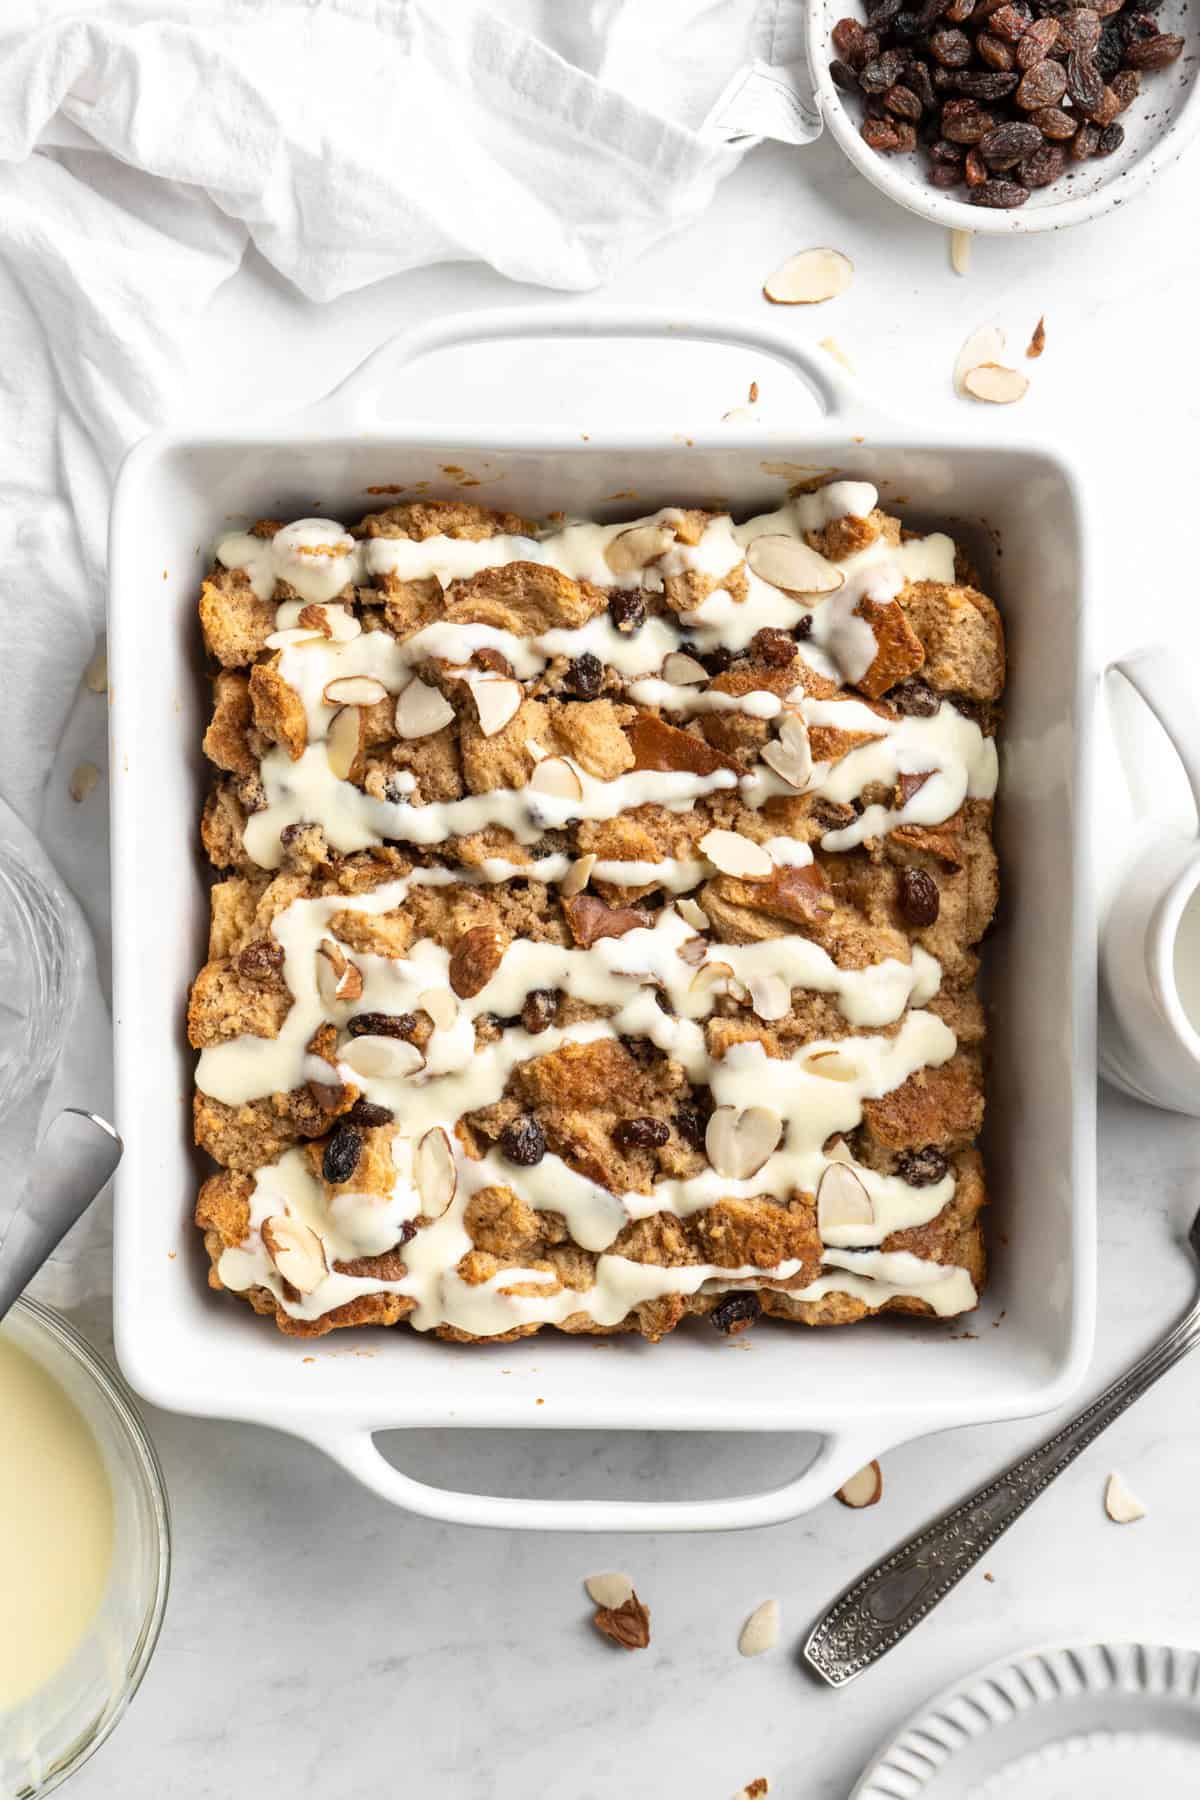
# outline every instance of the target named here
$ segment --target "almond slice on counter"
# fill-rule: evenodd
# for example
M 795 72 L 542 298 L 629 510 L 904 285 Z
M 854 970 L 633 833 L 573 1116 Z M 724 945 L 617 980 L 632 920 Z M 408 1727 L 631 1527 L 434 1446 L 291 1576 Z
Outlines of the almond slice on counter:
M 598 859 L 595 853 L 588 853 L 574 860 L 559 884 L 559 892 L 565 898 L 570 898 L 580 893 L 587 884 Z
M 441 1126 L 428 1130 L 419 1141 L 414 1161 L 414 1179 L 420 1197 L 422 1214 L 433 1221 L 441 1218 L 449 1208 L 457 1192 L 457 1166 L 447 1133 Z
M 107 690 L 108 680 L 106 647 L 102 645 L 96 651 L 84 672 L 84 683 L 88 690 L 95 694 L 104 694 Z
M 883 1493 L 882 1473 L 878 1461 L 874 1460 L 850 1477 L 836 1492 L 836 1498 L 843 1504 L 851 1508 L 860 1509 L 877 1504 Z
M 623 1649 L 632 1651 L 647 1647 L 650 1641 L 650 1613 L 634 1591 L 619 1607 L 599 1607 L 592 1621 L 600 1632 Z
M 317 950 L 316 981 L 319 995 L 326 1005 L 352 1001 L 361 997 L 363 990 L 363 978 L 360 970 L 346 955 L 336 940 L 326 937 L 319 942 Z
M 752 979 L 749 985 L 749 996 L 755 1014 L 765 1022 L 775 1022 L 787 1016 L 791 1009 L 791 996 L 788 984 L 778 975 L 769 974 Z
M 1023 373 L 988 361 L 968 371 L 963 382 L 966 392 L 978 400 L 996 404 L 1011 404 L 1021 399 L 1028 390 L 1029 380 Z
M 68 789 L 71 799 L 78 804 L 83 802 L 94 789 L 100 777 L 100 771 L 96 764 L 88 761 L 79 764 L 73 771 L 69 780 Z
M 451 990 L 460 998 L 473 998 L 485 988 L 499 968 L 507 948 L 507 938 L 497 929 L 486 924 L 469 928 L 458 938 L 451 953 L 448 973 Z
M 577 774 L 569 762 L 565 758 L 554 756 L 545 758 L 537 764 L 526 786 L 528 790 L 567 800 L 578 800 L 582 798 L 583 790 Z
M 675 901 L 676 910 L 681 918 L 697 932 L 703 932 L 709 929 L 710 921 L 708 916 L 698 902 L 688 896 Z
M 773 303 L 787 305 L 820 303 L 838 296 L 849 287 L 854 271 L 854 265 L 843 253 L 828 247 L 816 247 L 794 254 L 770 275 L 763 287 L 764 298 Z
M 597 1607 L 611 1609 L 620 1608 L 634 1593 L 633 1582 L 629 1576 L 620 1572 L 603 1572 L 587 1577 L 584 1582 L 585 1589 L 589 1597 Z
M 784 1125 L 779 1115 L 770 1108 L 757 1106 L 740 1111 L 732 1106 L 720 1106 L 710 1116 L 705 1135 L 705 1146 L 709 1161 L 718 1174 L 737 1180 L 749 1179 L 764 1166 L 780 1142 Z
M 517 680 L 495 675 L 485 675 L 474 678 L 470 685 L 475 702 L 481 731 L 485 737 L 494 736 L 515 717 L 523 701 L 523 689 Z
M 649 524 L 631 527 L 615 536 L 605 548 L 604 557 L 609 568 L 615 575 L 627 575 L 639 572 L 662 555 L 675 541 L 675 531 L 666 525 Z
M 837 1161 L 826 1167 L 819 1181 L 817 1192 L 818 1230 L 823 1239 L 829 1230 L 848 1226 L 873 1225 L 874 1210 L 870 1196 L 858 1175 L 844 1161 Z
M 353 1040 L 339 1054 L 339 1060 L 354 1073 L 368 1077 L 403 1078 L 419 1072 L 425 1065 L 425 1057 L 416 1045 L 406 1041 L 380 1035 L 367 1034 Z
M 335 714 L 326 736 L 326 754 L 330 769 L 338 780 L 347 780 L 359 752 L 361 712 L 357 706 L 344 706 Z
M 777 1599 L 769 1599 L 756 1608 L 746 1620 L 739 1635 L 738 1646 L 739 1653 L 745 1657 L 757 1656 L 774 1648 L 778 1641 L 780 1633 L 780 1607 Z
M 311 1294 L 325 1279 L 328 1269 L 324 1247 L 316 1232 L 300 1220 L 281 1214 L 266 1218 L 261 1224 L 261 1235 L 264 1246 L 282 1279 L 300 1295 Z
M 956 392 L 963 395 L 965 377 L 970 371 L 984 363 L 997 361 L 1005 355 L 1005 333 L 997 326 L 984 326 L 972 333 L 963 344 L 956 358 L 953 374 L 953 382 Z
M 713 829 L 700 840 L 699 848 L 720 872 L 740 879 L 752 881 L 769 879 L 776 867 L 769 853 L 759 845 L 739 833 L 721 829 Z
M 664 659 L 661 672 L 662 679 L 674 686 L 687 686 L 699 684 L 708 681 L 708 672 L 698 660 L 685 652 L 671 652 Z
M 810 1074 L 824 1079 L 842 1082 L 847 1082 L 856 1079 L 858 1072 L 856 1065 L 840 1052 L 833 1050 L 828 1051 L 815 1052 L 804 1059 L 804 1066 Z
M 845 573 L 800 539 L 781 533 L 767 533 L 750 540 L 746 559 L 752 571 L 761 579 L 787 593 L 816 599 L 837 591 L 844 585 Z
M 457 1020 L 459 1008 L 453 994 L 448 989 L 430 989 L 417 996 L 417 1007 L 426 1012 L 438 1030 L 447 1030 L 452 1029 Z
M 1105 1509 L 1110 1519 L 1121 1524 L 1134 1522 L 1146 1516 L 1147 1507 L 1131 1493 L 1118 1473 L 1114 1472 L 1109 1475 L 1105 1490 Z
M 323 699 L 328 706 L 371 706 L 387 699 L 388 691 L 382 683 L 373 677 L 362 675 L 352 675 L 337 678 L 327 683 L 323 690 Z
M 402 691 L 396 702 L 395 715 L 395 727 L 398 735 L 407 740 L 423 738 L 443 729 L 453 722 L 455 716 L 453 708 L 439 690 L 415 677 Z
M 785 713 L 780 720 L 777 737 L 765 744 L 761 752 L 762 760 L 795 789 L 803 789 L 812 778 L 813 762 L 808 730 L 804 720 L 795 713 Z

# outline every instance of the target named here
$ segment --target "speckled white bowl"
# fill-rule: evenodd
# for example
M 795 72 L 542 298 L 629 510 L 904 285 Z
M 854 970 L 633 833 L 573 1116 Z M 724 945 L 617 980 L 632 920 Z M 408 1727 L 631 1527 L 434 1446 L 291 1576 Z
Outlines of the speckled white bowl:
M 952 192 L 931 187 L 924 151 L 886 157 L 870 149 L 860 136 L 861 109 L 838 90 L 830 74 L 832 28 L 842 16 L 865 17 L 861 0 L 811 0 L 807 26 L 807 48 L 817 100 L 826 126 L 853 164 L 876 188 L 907 209 L 948 228 L 989 235 L 1056 230 L 1093 219 L 1125 203 L 1186 148 L 1200 127 L 1200 39 L 1187 0 L 1167 0 L 1156 16 L 1161 29 L 1195 40 L 1174 65 L 1144 77 L 1141 95 L 1120 119 L 1126 134 L 1124 146 L 1113 155 L 1069 166 L 1073 172 L 1049 188 L 1035 191 L 1023 207 L 1010 211 L 973 206 Z

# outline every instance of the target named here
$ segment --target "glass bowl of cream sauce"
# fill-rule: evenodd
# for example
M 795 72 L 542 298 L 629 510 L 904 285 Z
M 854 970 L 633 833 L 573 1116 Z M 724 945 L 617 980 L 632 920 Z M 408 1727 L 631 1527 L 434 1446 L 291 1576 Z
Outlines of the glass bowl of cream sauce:
M 166 1492 L 157 1455 L 123 1384 L 91 1347 L 58 1313 L 24 1296 L 0 1325 L 0 1695 L 0 1795 L 49 1794 L 108 1738 L 138 1688 L 157 1641 L 165 1607 L 170 1568 L 170 1525 Z

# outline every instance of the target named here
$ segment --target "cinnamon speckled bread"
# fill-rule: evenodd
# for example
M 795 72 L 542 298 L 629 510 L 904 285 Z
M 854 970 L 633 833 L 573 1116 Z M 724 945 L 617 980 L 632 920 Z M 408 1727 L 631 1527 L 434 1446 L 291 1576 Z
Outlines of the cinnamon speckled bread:
M 865 483 L 838 482 L 738 526 L 727 516 L 668 508 L 632 524 L 537 523 L 457 501 L 397 504 L 348 531 L 330 521 L 264 522 L 220 542 L 199 606 L 215 679 L 205 751 L 215 770 L 201 835 L 214 868 L 209 959 L 190 992 L 189 1031 L 198 1056 L 195 1138 L 217 1165 L 197 1203 L 212 1279 L 296 1336 L 399 1320 L 454 1341 L 512 1339 L 551 1325 L 568 1332 L 636 1331 L 655 1341 L 692 1313 L 736 1331 L 763 1315 L 809 1324 L 846 1323 L 880 1311 L 952 1318 L 974 1306 L 982 1280 L 984 1017 L 975 991 L 976 947 L 996 905 L 991 819 L 1004 648 L 1000 620 L 947 537 L 904 534 Z

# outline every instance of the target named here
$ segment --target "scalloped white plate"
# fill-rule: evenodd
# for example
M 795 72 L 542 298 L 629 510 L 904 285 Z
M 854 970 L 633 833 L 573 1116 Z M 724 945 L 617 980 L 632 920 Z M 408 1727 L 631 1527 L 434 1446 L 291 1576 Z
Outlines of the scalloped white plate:
M 1138 1792 L 1156 1800 L 1200 1794 L 1200 1652 L 1181 1647 L 1128 1644 L 1087 1644 L 1028 1651 L 992 1665 L 946 1691 L 910 1721 L 861 1778 L 850 1800 L 1128 1800 Z

